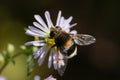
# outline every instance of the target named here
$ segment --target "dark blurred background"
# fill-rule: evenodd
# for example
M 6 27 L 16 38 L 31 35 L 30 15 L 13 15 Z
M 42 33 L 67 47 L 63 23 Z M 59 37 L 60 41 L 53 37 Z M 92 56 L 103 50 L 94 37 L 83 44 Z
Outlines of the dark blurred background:
M 67 18 L 70 16 L 74 16 L 72 24 L 73 23 L 77 21 L 78 25 L 72 29 L 77 29 L 78 33 L 83 33 L 93 35 L 97 39 L 96 43 L 89 46 L 83 46 L 85 47 L 78 46 L 78 55 L 71 59 L 70 59 L 66 70 L 62 78 L 57 73 L 57 71 L 54 71 L 53 76 L 57 78 L 59 79 L 57 80 L 120 80 L 120 27 L 119 23 L 120 13 L 120 5 L 119 0 L 0 0 L 0 51 L 4 50 L 5 49 L 7 44 L 10 43 L 16 44 L 15 45 L 18 50 L 18 46 L 24 44 L 25 42 L 30 40 L 29 36 L 25 35 L 25 31 L 24 28 L 30 25 L 31 25 L 34 20 L 34 14 L 39 14 L 43 17 L 44 17 L 44 13 L 46 10 L 50 11 L 53 22 L 55 23 L 58 11 L 62 10 L 64 16 Z M 41 69 L 42 66 L 35 70 L 33 74 L 31 76 L 27 77 L 25 67 L 26 69 L 26 58 L 25 56 L 21 56 L 15 60 L 17 60 L 16 65 L 17 66 L 15 66 L 11 64 L 5 69 L 2 75 L 6 76 L 8 80 L 33 80 L 34 75 L 39 75 L 44 77 L 41 78 L 47 77 L 50 73 L 46 66 L 45 69 Z M 43 65 L 47 66 L 47 63 Z

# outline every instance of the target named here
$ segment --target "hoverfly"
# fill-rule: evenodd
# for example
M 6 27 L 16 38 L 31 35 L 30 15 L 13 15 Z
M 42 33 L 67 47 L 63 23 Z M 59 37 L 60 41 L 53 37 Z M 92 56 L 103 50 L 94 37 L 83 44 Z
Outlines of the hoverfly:
M 95 42 L 96 40 L 93 36 L 85 34 L 74 34 L 68 33 L 63 30 L 58 26 L 54 27 L 51 27 L 50 35 L 50 39 L 51 38 L 55 40 L 55 45 L 51 46 L 54 47 L 56 46 L 57 48 L 58 58 L 58 65 L 59 65 L 59 61 L 60 62 L 64 61 L 64 64 L 60 66 L 58 66 L 57 70 L 58 70 L 58 73 L 62 76 L 66 68 L 67 63 L 68 59 L 74 57 L 77 53 L 77 45 L 83 46 L 88 45 L 89 45 Z

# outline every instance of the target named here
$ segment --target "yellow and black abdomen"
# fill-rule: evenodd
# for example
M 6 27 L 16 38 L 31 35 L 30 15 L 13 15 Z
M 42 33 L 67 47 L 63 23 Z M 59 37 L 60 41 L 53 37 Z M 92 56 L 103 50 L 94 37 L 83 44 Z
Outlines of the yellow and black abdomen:
M 56 46 L 57 46 L 62 54 L 68 57 L 73 53 L 74 53 L 76 46 L 76 45 L 70 35 L 66 33 L 60 33 L 62 34 L 58 34 L 58 35 L 55 39 Z

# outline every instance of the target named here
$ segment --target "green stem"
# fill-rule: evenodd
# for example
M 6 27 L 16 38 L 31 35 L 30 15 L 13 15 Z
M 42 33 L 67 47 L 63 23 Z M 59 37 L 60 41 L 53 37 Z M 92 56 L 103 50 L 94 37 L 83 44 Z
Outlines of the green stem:
M 8 62 L 6 62 L 2 67 L 0 70 L 0 75 L 4 69 L 5 69 L 8 64 Z
M 12 62 L 7 60 L 3 66 L 2 66 L 0 70 L 0 75 L 9 63 L 10 62 Z M 19 52 L 21 53 L 18 53 L 11 57 L 12 61 L 13 60 L 21 54 L 23 52 Z

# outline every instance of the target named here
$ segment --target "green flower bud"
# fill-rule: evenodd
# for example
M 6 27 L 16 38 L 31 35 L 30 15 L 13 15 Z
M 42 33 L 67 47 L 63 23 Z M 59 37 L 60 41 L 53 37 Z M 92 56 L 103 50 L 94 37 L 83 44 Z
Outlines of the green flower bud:
M 8 56 L 11 56 L 9 57 L 13 56 L 15 49 L 15 48 L 13 44 L 8 44 L 7 50 L 8 54 Z
M 26 50 L 26 46 L 23 45 L 19 47 L 23 50 Z
M 34 46 L 33 48 L 33 52 L 36 52 L 38 49 L 39 48 Z

